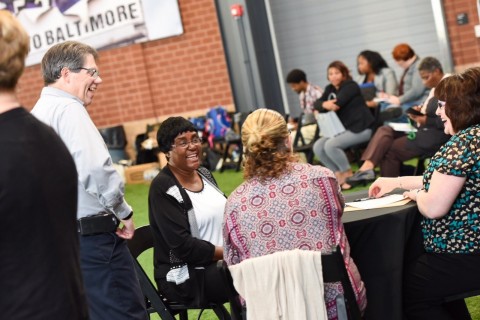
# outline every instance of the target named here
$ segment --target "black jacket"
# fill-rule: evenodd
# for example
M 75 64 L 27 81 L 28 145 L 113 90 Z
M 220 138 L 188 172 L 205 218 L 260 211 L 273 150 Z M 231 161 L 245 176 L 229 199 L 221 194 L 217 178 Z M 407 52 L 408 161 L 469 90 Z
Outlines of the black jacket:
M 445 142 L 449 140 L 450 136 L 444 133 L 444 125 L 440 118 L 436 115 L 436 111 L 438 103 L 438 99 L 436 97 L 432 97 L 429 101 L 426 110 L 427 119 L 425 125 L 420 126 L 413 140 L 407 140 L 406 147 L 412 150 L 417 150 L 427 156 L 432 156 Z
M 180 264 L 185 263 L 191 266 L 204 266 L 210 264 L 213 260 L 215 246 L 210 242 L 193 237 L 188 218 L 188 211 L 193 207 L 191 201 L 186 192 L 177 180 L 167 165 L 166 165 L 152 182 L 149 191 L 149 219 L 153 234 L 154 240 L 154 261 L 155 277 L 164 277 L 170 269 Z M 206 168 L 200 167 L 197 171 L 216 186 L 216 182 L 211 174 Z M 176 198 L 168 190 L 176 187 L 180 196 Z
M 332 95 L 336 96 L 337 101 L 336 104 L 341 108 L 336 112 L 345 129 L 356 133 L 360 132 L 368 128 L 372 128 L 374 124 L 374 118 L 367 106 L 357 83 L 352 80 L 345 80 L 340 86 L 338 90 L 331 84 L 326 87 L 322 95 L 314 104 L 315 109 L 321 112 L 328 112 L 329 110 L 324 109 L 322 106 L 323 102 L 331 99 Z

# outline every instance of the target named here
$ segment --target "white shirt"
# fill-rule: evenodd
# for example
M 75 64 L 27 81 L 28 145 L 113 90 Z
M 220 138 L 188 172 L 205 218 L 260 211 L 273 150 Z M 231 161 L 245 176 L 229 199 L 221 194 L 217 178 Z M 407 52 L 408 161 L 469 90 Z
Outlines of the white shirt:
M 201 192 L 195 192 L 185 189 L 192 203 L 199 231 L 199 235 L 200 239 L 205 240 L 217 246 L 223 246 L 223 238 L 222 227 L 224 211 L 226 203 L 226 198 L 211 185 L 202 178 L 204 187 Z
M 133 211 L 124 199 L 124 184 L 121 178 L 112 165 L 112 161 L 104 141 L 87 112 L 80 99 L 64 91 L 50 87 L 46 87 L 42 90 L 40 98 L 32 110 L 33 115 L 54 129 L 66 145 L 75 162 L 78 175 L 78 192 L 77 219 L 104 211 L 114 213 L 120 220 L 126 217 Z M 55 171 L 43 174 L 55 175 Z

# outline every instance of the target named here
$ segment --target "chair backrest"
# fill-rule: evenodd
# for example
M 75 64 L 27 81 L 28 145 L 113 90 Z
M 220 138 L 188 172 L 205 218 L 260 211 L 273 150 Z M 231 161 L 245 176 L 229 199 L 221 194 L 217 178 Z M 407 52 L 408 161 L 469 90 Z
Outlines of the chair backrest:
M 295 249 L 295 250 L 278 251 L 274 253 L 245 260 L 238 264 L 229 267 L 236 291 L 246 300 L 247 319 L 257 318 L 262 319 L 267 318 L 276 319 L 282 317 L 286 319 L 326 319 L 327 315 L 324 300 L 323 282 L 321 262 L 321 252 L 313 251 Z
M 162 320 L 176 320 L 175 315 L 179 314 L 181 320 L 185 320 L 188 319 L 187 310 L 192 309 L 212 309 L 219 319 L 230 320 L 230 316 L 224 306 L 219 304 L 212 304 L 199 308 L 192 308 L 180 303 L 167 301 L 157 289 L 148 276 L 140 264 L 137 259 L 142 253 L 151 248 L 153 248 L 153 234 L 150 225 L 140 227 L 135 230 L 134 237 L 127 242 L 128 247 L 133 258 L 134 265 L 141 289 L 146 299 L 146 306 L 149 314 L 156 313 L 160 316 Z
M 361 320 L 361 315 L 355 296 L 346 268 L 341 251 L 338 245 L 331 254 L 322 254 L 321 257 L 323 283 L 330 282 L 340 282 L 343 288 L 344 294 L 337 296 L 336 301 L 337 312 L 339 320 Z M 233 274 L 237 276 L 236 282 L 234 280 L 235 287 L 229 288 L 232 311 L 236 313 L 240 313 L 244 320 L 249 307 L 248 302 L 247 303 L 247 312 L 244 311 L 236 298 L 238 294 L 236 289 L 239 285 L 240 291 L 245 290 L 239 282 L 238 273 L 234 266 L 231 270 Z M 231 275 L 228 270 L 224 273 L 231 278 Z M 273 274 L 274 271 L 270 269 L 269 274 Z M 293 250 L 295 251 L 306 252 L 301 250 Z M 232 283 L 230 280 L 226 283 Z M 264 303 L 264 300 L 259 303 Z M 307 260 L 310 262 L 313 260 Z
M 228 297 L 230 304 L 230 308 L 232 316 L 232 319 L 239 320 L 246 320 L 246 309 L 242 305 L 240 297 L 233 284 L 233 280 L 231 274 L 225 261 L 221 260 L 221 265 L 218 266 L 224 278 L 224 281 L 227 285 L 227 291 Z
M 344 297 L 337 297 L 337 305 L 338 319 L 361 320 L 361 315 L 349 277 L 341 251 L 338 245 L 331 254 L 322 254 L 322 262 L 323 278 L 324 282 L 341 282 L 344 292 Z
M 131 254 L 135 258 L 133 260 L 138 279 L 143 293 L 147 301 L 147 310 L 149 314 L 157 312 L 160 316 L 162 320 L 175 320 L 174 315 L 164 300 L 160 295 L 140 264 L 137 259 L 142 253 L 151 248 L 153 248 L 153 236 L 150 225 L 137 228 L 132 239 L 128 240 L 127 244 Z
M 303 135 L 302 131 L 302 127 L 304 127 L 303 120 L 305 116 L 302 112 L 298 120 L 297 128 L 293 142 L 292 146 L 294 152 L 304 152 L 308 163 L 312 164 L 313 162 L 314 154 L 313 150 L 313 146 L 315 142 L 319 137 L 319 126 L 315 123 L 309 124 L 305 126 L 315 126 L 314 134 L 311 140 L 307 143 Z

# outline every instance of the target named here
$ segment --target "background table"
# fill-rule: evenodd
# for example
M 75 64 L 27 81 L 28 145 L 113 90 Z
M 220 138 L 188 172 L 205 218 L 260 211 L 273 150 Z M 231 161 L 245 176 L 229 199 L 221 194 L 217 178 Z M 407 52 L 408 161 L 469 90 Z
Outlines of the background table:
M 415 202 L 410 202 L 403 206 L 344 212 L 342 219 L 347 237 L 351 248 L 351 255 L 358 268 L 367 290 L 367 308 L 365 314 L 365 320 L 390 320 L 403 319 L 402 294 L 403 273 L 404 267 L 408 263 L 422 252 L 422 239 L 420 227 L 421 216 L 419 213 Z M 367 196 L 367 191 L 345 194 L 346 202 Z

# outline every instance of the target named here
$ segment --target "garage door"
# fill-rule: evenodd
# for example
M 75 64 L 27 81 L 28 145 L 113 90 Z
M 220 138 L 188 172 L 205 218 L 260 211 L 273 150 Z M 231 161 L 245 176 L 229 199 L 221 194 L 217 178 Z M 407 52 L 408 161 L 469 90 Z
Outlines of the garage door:
M 397 78 L 401 75 L 401 71 L 391 57 L 391 51 L 396 44 L 403 42 L 409 43 L 420 57 L 431 56 L 437 57 L 444 65 L 448 64 L 447 57 L 442 56 L 444 49 L 438 36 L 434 18 L 432 2 L 413 0 L 361 0 L 357 1 L 345 0 L 266 0 L 269 7 L 272 35 L 275 40 L 282 80 L 292 68 L 301 68 L 307 73 L 309 81 L 324 87 L 328 84 L 326 77 L 326 67 L 334 60 L 342 60 L 351 70 L 354 78 L 358 75 L 356 68 L 356 58 L 359 52 L 367 49 L 380 52 L 387 62 L 396 72 Z M 293 116 L 299 113 L 298 97 L 284 84 L 286 96 L 286 107 Z

